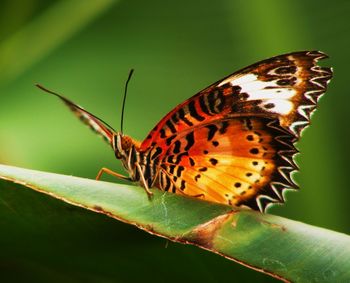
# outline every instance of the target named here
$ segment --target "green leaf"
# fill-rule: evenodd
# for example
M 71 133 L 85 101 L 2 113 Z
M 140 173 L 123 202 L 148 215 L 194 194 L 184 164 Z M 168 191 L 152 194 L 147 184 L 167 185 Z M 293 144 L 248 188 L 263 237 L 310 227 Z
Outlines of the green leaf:
M 150 200 L 142 188 L 134 186 L 117 184 L 30 170 L 8 166 L 0 165 L 0 178 L 26 186 L 74 205 L 98 212 L 134 225 L 150 233 L 181 243 L 192 244 L 219 254 L 254 269 L 265 273 L 284 281 L 303 282 L 344 282 L 350 278 L 350 236 L 272 215 L 260 213 L 248 210 L 238 210 L 231 207 L 207 202 L 200 200 L 154 190 L 154 197 Z

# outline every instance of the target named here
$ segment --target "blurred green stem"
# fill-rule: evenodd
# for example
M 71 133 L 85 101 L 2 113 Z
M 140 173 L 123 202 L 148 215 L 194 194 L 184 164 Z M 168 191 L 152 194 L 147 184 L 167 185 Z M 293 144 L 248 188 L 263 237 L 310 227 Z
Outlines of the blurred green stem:
M 4 83 L 14 79 L 51 52 L 60 45 L 66 41 L 114 4 L 119 0 L 104 0 L 72 1 L 66 0 L 54 2 L 51 7 L 38 17 L 8 38 L 2 41 L 0 45 L 0 83 Z

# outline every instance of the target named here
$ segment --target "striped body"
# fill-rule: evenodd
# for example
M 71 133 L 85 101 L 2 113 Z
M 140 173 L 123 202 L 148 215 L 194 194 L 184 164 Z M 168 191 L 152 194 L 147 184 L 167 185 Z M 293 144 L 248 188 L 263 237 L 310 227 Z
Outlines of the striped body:
M 117 134 L 113 136 L 114 141 L 114 145 L 113 147 L 116 153 L 116 157 L 121 160 L 124 167 L 129 174 L 131 181 L 140 183 L 140 185 L 144 187 L 146 186 L 150 188 L 154 185 L 157 173 L 157 169 L 159 165 L 159 161 L 156 159 L 157 151 L 153 148 L 141 153 L 137 145 L 130 137 L 122 135 L 121 133 L 117 133 Z M 141 180 L 141 175 L 145 178 L 146 184 Z M 136 164 L 139 164 L 141 170 L 139 171 Z

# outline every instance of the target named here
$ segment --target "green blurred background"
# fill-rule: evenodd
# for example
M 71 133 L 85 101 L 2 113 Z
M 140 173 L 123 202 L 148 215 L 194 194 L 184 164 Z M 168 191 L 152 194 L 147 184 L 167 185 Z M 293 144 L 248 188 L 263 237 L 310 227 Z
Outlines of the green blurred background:
M 93 178 L 103 165 L 122 173 L 122 168 L 109 147 L 89 131 L 56 99 L 37 90 L 33 84 L 38 82 L 65 95 L 118 128 L 124 83 L 130 68 L 135 68 L 135 74 L 129 87 L 124 126 L 126 133 L 138 139 L 143 139 L 151 128 L 172 108 L 201 89 L 240 68 L 265 58 L 287 52 L 311 49 L 322 50 L 332 57 L 322 64 L 334 67 L 335 75 L 312 120 L 312 126 L 305 131 L 298 147 L 302 153 L 296 158 L 301 171 L 294 176 L 301 188 L 300 192 L 288 192 L 286 205 L 272 208 L 269 212 L 296 220 L 350 234 L 349 208 L 350 188 L 348 184 L 349 157 L 348 140 L 350 136 L 348 110 L 350 101 L 348 76 L 350 37 L 350 1 L 280 1 L 276 0 L 234 1 L 160 1 L 77 0 L 67 1 L 27 0 L 1 0 L 0 9 L 0 163 L 40 170 Z M 3 183 L 0 188 L 0 282 L 134 282 L 142 280 L 157 282 L 276 282 L 276 280 L 194 247 L 171 243 L 166 247 L 166 241 L 114 220 L 68 205 L 26 189 L 13 190 Z

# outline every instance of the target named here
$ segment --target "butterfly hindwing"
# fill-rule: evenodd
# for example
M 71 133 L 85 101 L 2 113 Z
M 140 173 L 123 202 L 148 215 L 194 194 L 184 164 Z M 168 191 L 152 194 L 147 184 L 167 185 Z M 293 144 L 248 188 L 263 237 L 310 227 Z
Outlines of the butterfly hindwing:
M 177 136 L 169 147 L 166 154 L 160 162 L 160 170 L 158 186 L 162 189 L 181 194 L 200 197 L 207 200 L 232 205 L 243 205 L 263 211 L 268 203 L 275 202 L 283 202 L 283 189 L 288 188 L 295 188 L 295 184 L 290 180 L 290 172 L 296 169 L 291 157 L 296 153 L 294 146 L 287 141 L 291 134 L 275 126 L 273 120 L 250 117 L 251 118 L 241 118 L 225 119 L 212 123 L 205 124 L 188 131 L 184 131 Z
M 141 150 L 145 150 L 150 146 L 155 144 L 167 149 L 167 139 L 180 132 L 199 125 L 227 117 L 253 116 L 275 118 L 279 121 L 280 126 L 293 134 L 297 139 L 302 129 L 308 125 L 310 113 L 315 109 L 318 98 L 323 94 L 332 75 L 332 69 L 318 66 L 317 61 L 328 56 L 318 51 L 303 51 L 277 56 L 257 63 L 243 69 L 215 83 L 176 107 L 163 118 L 149 134 L 141 146 Z

